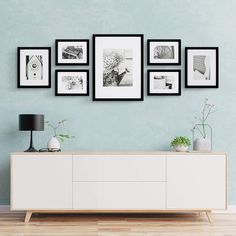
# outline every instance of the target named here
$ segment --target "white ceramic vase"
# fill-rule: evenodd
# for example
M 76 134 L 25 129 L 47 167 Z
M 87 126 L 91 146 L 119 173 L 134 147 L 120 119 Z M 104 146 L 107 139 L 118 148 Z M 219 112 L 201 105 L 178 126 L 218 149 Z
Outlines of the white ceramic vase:
M 60 149 L 60 144 L 59 140 L 55 137 L 53 137 L 48 141 L 47 148 L 50 150 L 55 150 Z
M 182 145 L 179 145 L 175 146 L 175 151 L 180 152 L 186 152 L 188 150 L 188 146 Z
M 197 151 L 201 151 L 210 152 L 211 150 L 211 141 L 209 139 L 205 138 L 198 138 L 194 140 L 193 146 L 193 150 Z

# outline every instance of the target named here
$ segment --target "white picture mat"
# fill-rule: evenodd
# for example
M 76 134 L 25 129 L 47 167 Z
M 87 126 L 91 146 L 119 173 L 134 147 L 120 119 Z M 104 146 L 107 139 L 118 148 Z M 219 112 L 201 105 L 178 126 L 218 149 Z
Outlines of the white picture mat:
M 216 85 L 216 50 L 198 50 L 200 49 L 196 50 L 192 49 L 187 51 L 188 58 L 187 75 L 187 83 L 190 87 L 192 85 L 199 86 L 207 86 Z M 193 71 L 193 56 L 196 55 L 210 56 L 210 80 L 194 80 Z
M 20 52 L 20 85 L 23 86 L 45 86 L 49 85 L 49 74 L 50 72 L 48 71 L 49 67 L 49 51 L 47 50 L 39 49 L 41 50 L 29 49 L 21 49 Z M 34 56 L 32 55 L 42 56 L 43 66 L 43 80 L 27 80 L 26 71 L 26 56 Z
M 65 42 L 58 42 L 58 63 L 87 63 L 87 43 L 86 41 L 82 42 L 83 41 L 78 42 L 72 41 L 69 41 Z M 62 56 L 62 48 L 68 46 L 82 46 L 83 48 L 83 58 L 81 59 L 63 59 Z
M 58 72 L 57 77 L 57 92 L 60 94 L 72 94 L 76 93 L 81 94 L 86 94 L 87 92 L 87 72 Z M 83 82 L 83 90 L 67 90 L 65 86 L 65 83 L 62 82 L 62 77 L 65 76 L 82 76 Z
M 150 72 L 150 75 L 149 80 L 150 78 L 149 85 L 149 92 L 152 93 L 164 94 L 165 93 L 174 94 L 179 93 L 179 73 L 177 72 Z M 154 76 L 173 76 L 175 79 L 175 88 L 173 89 L 155 89 L 154 86 Z
M 179 55 L 179 44 L 180 43 L 172 41 L 174 42 L 162 41 L 164 42 L 150 42 L 149 52 L 150 58 L 150 63 L 178 63 Z M 174 59 L 154 59 L 154 48 L 157 46 L 174 46 Z
M 141 54 L 141 38 L 139 37 L 95 37 L 95 66 L 96 64 L 95 71 L 95 97 L 98 98 L 141 98 L 141 77 L 142 79 L 141 70 L 141 59 L 142 61 Z M 133 54 L 133 87 L 103 87 L 103 49 L 131 49 Z

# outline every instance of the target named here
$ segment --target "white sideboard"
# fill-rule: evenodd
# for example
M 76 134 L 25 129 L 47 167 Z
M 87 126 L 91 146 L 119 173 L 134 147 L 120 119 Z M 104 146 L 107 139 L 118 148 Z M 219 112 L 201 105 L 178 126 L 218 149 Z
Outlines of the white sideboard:
M 210 212 L 215 209 L 227 209 L 227 155 L 223 153 L 202 153 L 190 152 L 186 153 L 166 152 L 129 152 L 97 153 L 62 152 L 60 153 L 12 153 L 11 158 L 11 210 L 27 210 L 25 222 L 29 221 L 33 212 L 145 212 L 172 212 L 195 211 L 205 211 L 210 221 Z

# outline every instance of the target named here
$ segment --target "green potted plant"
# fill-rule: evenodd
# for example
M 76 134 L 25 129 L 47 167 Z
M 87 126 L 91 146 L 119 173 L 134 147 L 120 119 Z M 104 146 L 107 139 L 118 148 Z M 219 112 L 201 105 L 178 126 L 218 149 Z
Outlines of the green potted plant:
M 190 145 L 191 147 L 191 143 L 190 139 L 184 136 L 177 136 L 179 137 L 175 137 L 171 142 L 171 146 L 175 151 L 180 152 L 186 152 L 188 149 Z
M 50 123 L 52 122 L 46 121 L 45 123 L 48 127 L 52 129 L 53 133 L 53 137 L 48 141 L 47 148 L 51 151 L 59 150 L 60 148 L 60 140 L 62 143 L 66 139 L 74 138 L 74 136 L 72 136 L 63 132 L 63 133 L 58 131 L 61 130 L 63 128 L 66 121 L 65 119 L 59 121 L 55 124 Z

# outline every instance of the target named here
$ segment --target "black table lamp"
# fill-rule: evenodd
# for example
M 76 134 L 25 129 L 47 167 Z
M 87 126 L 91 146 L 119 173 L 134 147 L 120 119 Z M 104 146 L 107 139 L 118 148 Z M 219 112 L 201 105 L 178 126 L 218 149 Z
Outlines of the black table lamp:
M 19 130 L 24 131 L 31 131 L 30 140 L 30 144 L 29 148 L 24 152 L 36 152 L 39 150 L 36 150 L 33 146 L 33 131 L 43 131 L 44 129 L 44 115 L 36 114 L 20 114 L 19 117 Z

